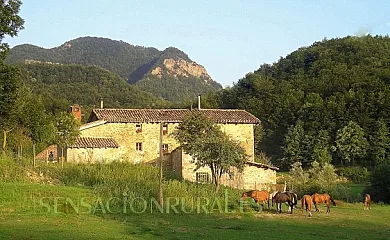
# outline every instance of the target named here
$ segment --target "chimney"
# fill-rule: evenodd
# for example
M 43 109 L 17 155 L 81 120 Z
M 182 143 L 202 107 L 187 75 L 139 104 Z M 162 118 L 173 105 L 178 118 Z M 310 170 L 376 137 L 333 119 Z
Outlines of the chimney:
M 198 110 L 201 110 L 201 95 L 198 95 Z
M 80 106 L 77 104 L 76 104 L 72 106 L 71 105 L 70 110 L 71 112 L 77 121 L 78 120 L 80 123 L 81 121 L 82 116 L 81 113 L 81 106 Z
M 103 98 L 101 98 L 100 101 L 100 108 L 103 109 Z

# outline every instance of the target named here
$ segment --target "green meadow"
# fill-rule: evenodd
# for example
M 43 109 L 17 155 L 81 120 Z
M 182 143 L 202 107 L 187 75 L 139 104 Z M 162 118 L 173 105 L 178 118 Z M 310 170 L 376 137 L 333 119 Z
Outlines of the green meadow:
M 82 198 L 92 202 L 97 197 L 91 188 L 62 186 L 44 185 L 29 183 L 0 183 L 0 239 L 128 239 L 255 239 L 276 239 L 280 238 L 299 239 L 390 239 L 390 206 L 374 204 L 371 210 L 363 210 L 363 203 L 345 203 L 338 201 L 338 205 L 331 208 L 331 213 L 326 215 L 324 206 L 320 207 L 321 212 L 314 212 L 312 218 L 297 208 L 292 215 L 287 213 L 287 207 L 284 205 L 282 214 L 277 214 L 274 209 L 259 212 L 245 208 L 243 212 L 229 213 L 212 212 L 208 213 L 170 213 L 148 210 L 141 213 L 130 212 L 118 214 L 103 213 L 102 211 L 83 211 L 78 213 L 73 210 L 78 207 L 65 204 L 65 198 L 76 200 Z M 57 209 L 43 207 L 42 202 L 53 206 L 55 198 L 59 199 Z

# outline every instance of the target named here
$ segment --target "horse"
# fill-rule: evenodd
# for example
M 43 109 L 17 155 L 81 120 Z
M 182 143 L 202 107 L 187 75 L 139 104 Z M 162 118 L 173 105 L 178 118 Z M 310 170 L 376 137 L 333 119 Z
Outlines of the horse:
M 265 202 L 267 202 L 268 208 L 269 210 L 269 205 L 270 195 L 268 191 L 264 190 L 258 191 L 260 190 L 250 190 L 252 191 L 244 192 L 242 195 L 242 200 L 245 200 L 247 196 L 248 197 L 253 198 L 255 201 L 258 207 L 258 209 L 260 208 L 259 205 L 261 201 L 263 205 L 263 209 L 265 206 Z
M 311 196 L 315 207 L 316 211 L 319 212 L 319 209 L 317 207 L 317 203 L 325 203 L 327 207 L 327 209 L 326 213 L 330 213 L 330 203 L 331 201 L 333 205 L 336 206 L 336 204 L 332 198 L 327 194 L 320 194 L 316 193 Z
M 309 217 L 313 216 L 312 215 L 312 213 L 311 213 L 313 201 L 311 196 L 309 195 L 304 195 L 301 200 L 301 204 L 302 212 L 302 214 L 305 206 L 306 211 L 309 211 Z
M 368 209 L 367 210 L 371 209 L 371 198 L 369 194 L 365 194 L 364 206 L 364 210 Z
M 293 208 L 297 203 L 297 196 L 295 193 L 289 192 L 278 192 L 273 196 L 272 201 L 272 207 L 275 202 L 276 204 L 276 210 L 280 213 L 281 213 L 282 205 L 282 203 L 286 202 L 289 206 L 290 213 L 292 214 L 293 212 Z

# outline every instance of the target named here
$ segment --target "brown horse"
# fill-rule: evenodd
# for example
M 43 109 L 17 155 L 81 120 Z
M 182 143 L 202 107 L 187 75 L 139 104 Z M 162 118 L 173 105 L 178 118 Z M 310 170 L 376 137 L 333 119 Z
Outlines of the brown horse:
M 292 214 L 293 212 L 293 208 L 297 203 L 297 196 L 295 193 L 289 192 L 278 192 L 273 196 L 272 201 L 272 207 L 275 202 L 276 204 L 277 212 L 281 213 L 282 203 L 286 202 L 289 206 L 290 213 Z
M 250 190 L 252 191 L 244 192 L 242 195 L 242 200 L 244 200 L 248 197 L 254 199 L 259 209 L 259 207 L 260 201 L 263 205 L 263 209 L 265 206 L 266 201 L 269 209 L 269 205 L 270 195 L 268 191 L 264 190 L 258 191 L 260 190 Z
M 367 194 L 365 195 L 364 206 L 364 210 L 372 209 L 371 208 L 371 198 L 369 194 Z
M 309 211 L 309 217 L 313 216 L 312 215 L 312 213 L 311 213 L 313 201 L 311 196 L 309 195 L 304 195 L 302 198 L 301 202 L 302 214 L 305 206 L 306 211 Z
M 325 213 L 330 213 L 330 203 L 331 201 L 333 205 L 336 206 L 336 203 L 332 200 L 328 194 L 320 194 L 316 193 L 311 196 L 316 210 L 317 211 L 319 212 L 319 209 L 318 209 L 316 204 L 319 203 L 325 203 L 327 207 L 327 212 Z

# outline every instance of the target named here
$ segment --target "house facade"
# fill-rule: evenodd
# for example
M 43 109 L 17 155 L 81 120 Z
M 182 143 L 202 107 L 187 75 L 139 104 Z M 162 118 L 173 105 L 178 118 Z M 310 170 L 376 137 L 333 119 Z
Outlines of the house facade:
M 202 173 L 204 178 L 208 178 L 209 170 L 201 169 L 194 171 L 194 164 L 189 156 L 181 151 L 178 143 L 170 135 L 175 129 L 188 115 L 201 113 L 212 120 L 233 140 L 238 141 L 249 157 L 248 162 L 242 174 L 234 174 L 237 179 L 233 180 L 228 176 L 223 184 L 241 188 L 245 188 L 263 183 L 276 183 L 276 169 L 267 165 L 262 166 L 254 164 L 254 126 L 260 122 L 255 116 L 243 110 L 201 109 L 190 110 L 186 109 L 93 109 L 87 124 L 82 125 L 80 129 L 80 136 L 75 144 L 68 147 L 65 154 L 68 162 L 101 162 L 124 161 L 135 163 L 155 163 L 160 157 L 160 140 L 162 144 L 163 160 L 166 167 L 177 173 L 179 177 L 193 182 L 200 181 Z M 249 185 L 250 179 L 256 179 Z

